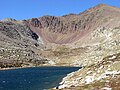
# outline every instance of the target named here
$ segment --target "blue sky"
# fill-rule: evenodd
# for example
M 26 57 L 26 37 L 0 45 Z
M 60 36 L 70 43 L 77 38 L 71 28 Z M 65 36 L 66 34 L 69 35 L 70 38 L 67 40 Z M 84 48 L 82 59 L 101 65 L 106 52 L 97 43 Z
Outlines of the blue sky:
M 71 13 L 75 13 L 77 14 L 85 10 L 98 4 L 104 3 L 105 4 L 112 5 L 110 6 L 115 6 L 120 8 L 120 0 L 0 0 L 0 19 L 7 18 L 13 18 L 19 20 L 32 18 L 36 17 L 40 17 L 44 15 L 49 15 L 60 16 Z

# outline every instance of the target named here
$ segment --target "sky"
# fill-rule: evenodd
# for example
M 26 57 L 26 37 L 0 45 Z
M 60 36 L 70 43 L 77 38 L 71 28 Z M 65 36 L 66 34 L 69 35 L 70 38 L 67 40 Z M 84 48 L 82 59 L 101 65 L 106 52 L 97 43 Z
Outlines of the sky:
M 120 0 L 0 0 L 0 19 L 9 18 L 13 18 L 17 20 L 20 20 L 27 19 L 40 17 L 45 15 L 49 15 L 60 16 L 71 13 L 79 14 L 81 12 L 89 8 L 97 5 L 98 4 L 105 4 L 118 7 L 120 8 Z

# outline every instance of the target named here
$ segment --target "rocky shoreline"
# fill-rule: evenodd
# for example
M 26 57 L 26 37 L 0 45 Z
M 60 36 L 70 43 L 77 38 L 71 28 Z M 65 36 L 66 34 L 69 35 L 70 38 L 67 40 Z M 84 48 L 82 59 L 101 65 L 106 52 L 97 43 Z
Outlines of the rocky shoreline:
M 73 72 L 69 74 L 65 77 L 63 79 L 61 83 L 60 82 L 60 86 L 57 87 L 57 89 L 64 90 L 92 90 L 90 89 L 104 90 L 104 89 L 106 90 L 105 88 L 109 88 L 107 90 L 118 90 L 120 89 L 120 80 L 119 82 L 120 76 L 120 52 L 119 54 L 115 54 L 104 58 L 100 63 L 99 61 L 97 65 L 93 64 L 94 65 L 84 67 L 79 70 L 75 72 Z M 54 89 L 56 89 L 55 87 Z
M 31 66 L 21 67 L 17 67 L 5 68 L 0 68 L 0 70 L 12 70 L 17 69 L 28 68 L 41 67 L 78 67 L 80 66 L 73 66 L 75 65 L 71 66 L 61 65 L 62 66 L 54 65 L 42 65 L 40 66 Z M 80 68 L 81 68 L 82 67 L 80 67 Z

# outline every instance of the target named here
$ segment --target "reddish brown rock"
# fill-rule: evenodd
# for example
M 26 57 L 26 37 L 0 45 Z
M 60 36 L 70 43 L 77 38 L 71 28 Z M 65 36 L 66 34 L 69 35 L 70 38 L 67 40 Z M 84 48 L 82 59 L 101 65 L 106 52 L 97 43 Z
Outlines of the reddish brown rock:
M 65 15 L 61 17 L 49 16 L 45 16 L 38 18 L 34 18 L 30 20 L 27 20 L 27 25 L 40 36 L 41 36 L 44 42 L 49 43 L 63 44 L 72 43 L 79 40 L 84 37 L 88 35 L 88 34 L 94 30 L 99 27 L 105 27 L 112 28 L 120 26 L 119 22 L 120 20 L 120 9 L 115 7 L 104 5 L 106 4 L 100 4 L 83 12 L 79 14 L 71 14 Z

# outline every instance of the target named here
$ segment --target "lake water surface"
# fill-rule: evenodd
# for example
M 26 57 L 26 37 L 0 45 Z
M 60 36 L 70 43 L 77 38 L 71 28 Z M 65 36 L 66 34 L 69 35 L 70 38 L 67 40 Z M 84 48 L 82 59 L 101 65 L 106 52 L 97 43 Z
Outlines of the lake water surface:
M 10 70 L 0 71 L 0 90 L 42 90 L 50 88 L 57 86 L 64 76 L 65 76 L 69 73 L 77 70 L 81 68 L 79 67 L 36 67 L 34 68 L 28 68 L 20 69 Z

